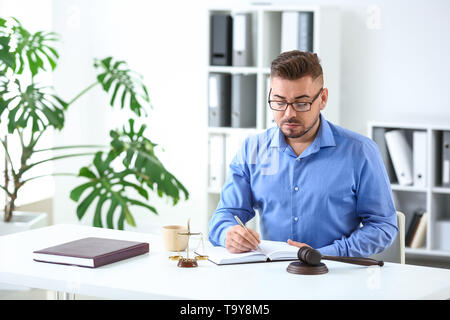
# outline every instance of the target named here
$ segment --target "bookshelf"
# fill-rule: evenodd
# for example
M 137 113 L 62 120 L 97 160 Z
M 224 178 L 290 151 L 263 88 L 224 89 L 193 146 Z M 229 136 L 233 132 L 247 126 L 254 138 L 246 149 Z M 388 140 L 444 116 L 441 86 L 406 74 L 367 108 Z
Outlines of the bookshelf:
M 415 124 L 370 122 L 368 126 L 368 134 L 379 146 L 389 177 L 396 209 L 405 213 L 405 227 L 407 231 L 415 210 L 422 208 L 428 212 L 428 217 L 425 243 L 423 247 L 414 249 L 406 247 L 406 257 L 421 258 L 450 259 L 450 187 L 443 186 L 443 132 L 450 132 L 450 126 L 433 124 Z M 396 173 L 393 169 L 389 153 L 387 158 L 384 154 L 387 150 L 382 146 L 386 143 L 382 141 L 384 133 L 395 129 L 400 129 L 404 132 L 413 153 L 414 147 L 412 136 L 414 131 L 426 132 L 426 148 L 421 151 L 425 154 L 426 164 L 425 186 L 405 185 L 400 185 L 397 180 Z
M 339 118 L 340 84 L 339 80 L 340 68 L 340 16 L 337 8 L 326 6 L 282 5 L 244 5 L 239 7 L 215 6 L 207 8 L 207 18 L 208 64 L 206 77 L 208 97 L 206 104 L 207 121 L 209 124 L 210 84 L 210 76 L 214 74 L 237 75 L 254 75 L 255 87 L 256 112 L 254 116 L 254 126 L 242 128 L 238 128 L 230 126 L 208 126 L 207 132 L 208 146 L 207 201 L 205 221 L 205 230 L 208 230 L 208 223 L 218 204 L 222 187 L 228 171 L 228 165 L 240 146 L 249 135 L 253 135 L 264 131 L 275 124 L 271 123 L 272 114 L 266 102 L 269 89 L 270 68 L 271 62 L 281 51 L 282 27 L 282 20 L 283 12 L 311 12 L 313 17 L 313 47 L 312 51 L 318 54 L 324 71 L 325 86 L 330 90 L 330 96 L 327 107 L 323 113 L 326 118 L 339 125 Z M 217 65 L 212 62 L 211 52 L 213 45 L 213 18 L 215 14 L 229 15 L 234 18 L 240 14 L 249 14 L 251 21 L 251 38 L 248 42 L 252 48 L 251 53 L 251 63 L 247 65 Z M 249 226 L 257 230 L 259 226 L 258 213 L 253 221 L 249 222 Z M 212 181 L 210 180 L 219 174 L 219 179 Z

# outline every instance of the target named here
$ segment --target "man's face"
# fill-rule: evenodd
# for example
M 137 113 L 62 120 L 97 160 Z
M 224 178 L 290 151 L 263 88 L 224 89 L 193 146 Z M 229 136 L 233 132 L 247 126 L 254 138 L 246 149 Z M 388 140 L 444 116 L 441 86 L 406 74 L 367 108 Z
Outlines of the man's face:
M 271 100 L 281 101 L 290 103 L 295 102 L 311 102 L 317 95 L 317 99 L 313 102 L 309 111 L 303 112 L 299 112 L 294 109 L 292 105 L 288 105 L 286 111 L 273 111 L 275 121 L 280 129 L 287 138 L 299 138 L 306 134 L 309 130 L 315 126 L 320 116 L 320 110 L 325 109 L 328 93 L 325 87 L 319 95 L 319 93 L 322 88 L 322 80 L 320 77 L 314 81 L 309 75 L 295 80 L 288 80 L 277 77 L 271 78 L 271 94 L 269 98 Z

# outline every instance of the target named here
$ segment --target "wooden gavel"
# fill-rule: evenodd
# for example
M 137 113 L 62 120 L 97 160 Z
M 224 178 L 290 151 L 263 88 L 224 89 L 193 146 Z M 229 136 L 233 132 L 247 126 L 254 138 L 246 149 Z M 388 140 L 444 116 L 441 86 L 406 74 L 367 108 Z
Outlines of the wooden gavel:
M 350 257 L 330 256 L 322 256 L 320 252 L 310 247 L 304 246 L 299 249 L 297 255 L 300 261 L 307 264 L 312 266 L 320 264 L 321 260 L 329 260 L 347 263 L 366 266 L 376 265 L 381 266 L 385 265 L 383 261 L 379 261 L 369 258 Z

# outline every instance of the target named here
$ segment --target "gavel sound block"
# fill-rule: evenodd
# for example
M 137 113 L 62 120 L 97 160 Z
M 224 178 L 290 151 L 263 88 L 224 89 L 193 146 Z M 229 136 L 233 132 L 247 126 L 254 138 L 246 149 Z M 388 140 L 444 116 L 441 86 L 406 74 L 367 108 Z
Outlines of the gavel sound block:
M 353 264 L 367 266 L 376 265 L 383 266 L 385 262 L 367 258 L 348 257 L 326 256 L 322 256 L 319 251 L 309 247 L 305 246 L 300 248 L 297 254 L 299 261 L 291 262 L 287 268 L 288 272 L 296 274 L 309 275 L 324 274 L 328 272 L 328 269 L 324 263 L 321 263 L 321 260 L 329 260 Z

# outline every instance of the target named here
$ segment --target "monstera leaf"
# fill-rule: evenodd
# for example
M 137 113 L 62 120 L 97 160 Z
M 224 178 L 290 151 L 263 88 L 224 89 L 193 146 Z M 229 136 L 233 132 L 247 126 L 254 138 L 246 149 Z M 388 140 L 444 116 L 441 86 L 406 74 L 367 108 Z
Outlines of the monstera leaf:
M 129 208 L 131 204 L 143 206 L 156 213 L 154 208 L 137 200 L 131 199 L 126 196 L 125 192 L 128 186 L 139 190 L 143 188 L 133 183 L 129 182 L 125 179 L 129 172 L 115 172 L 111 166 L 111 162 L 114 158 L 110 152 L 103 160 L 103 152 L 97 152 L 94 158 L 93 164 L 96 170 L 96 173 L 87 167 L 80 168 L 79 176 L 88 178 L 90 181 L 79 186 L 71 191 L 70 198 L 78 202 L 85 191 L 89 190 L 88 195 L 81 201 L 77 207 L 77 217 L 81 220 L 85 214 L 90 205 L 98 198 L 94 214 L 93 225 L 97 227 L 103 227 L 102 218 L 102 210 L 107 207 L 106 222 L 108 228 L 114 228 L 114 213 L 119 212 L 118 225 L 118 229 L 123 229 L 125 219 L 132 227 L 136 225 Z M 148 197 L 149 194 L 141 193 Z
M 22 82 L 6 73 L 10 70 L 16 75 L 22 74 L 27 65 L 32 78 L 41 70 L 46 70 L 46 65 L 50 66 L 51 70 L 55 69 L 58 57 L 58 53 L 50 44 L 58 39 L 53 32 L 41 32 L 31 33 L 24 28 L 16 18 L 8 20 L 0 18 L 0 117 L 4 111 L 8 109 L 8 133 L 13 133 L 16 128 L 31 128 L 32 132 L 43 131 L 49 126 L 59 129 L 63 129 L 64 121 L 64 112 L 67 108 L 67 103 L 51 92 L 48 87 L 40 87 L 32 81 L 29 85 L 23 85 Z
M 35 84 L 28 85 L 24 91 L 20 83 L 17 79 L 14 82 L 17 88 L 17 92 L 11 95 L 11 91 L 9 88 L 9 81 L 0 81 L 0 116 L 6 108 L 9 110 L 8 115 L 8 131 L 11 135 L 17 128 L 31 128 L 32 132 L 42 131 L 51 126 L 57 129 L 62 129 L 64 125 L 64 112 L 67 108 L 67 103 L 63 100 L 54 94 L 49 92 L 49 87 L 39 87 Z
M 144 105 L 150 104 L 150 100 L 146 86 L 142 83 L 142 77 L 128 68 L 125 61 L 114 61 L 112 57 L 108 57 L 101 60 L 96 60 L 94 66 L 102 71 L 97 77 L 97 79 L 101 84 L 105 91 L 111 94 L 110 105 L 114 106 L 117 97 L 120 96 L 120 107 L 123 109 L 128 104 L 129 107 L 136 115 L 141 116 L 142 112 L 146 115 Z
M 15 65 L 15 57 L 13 52 L 11 52 L 11 38 L 8 34 L 8 30 L 6 25 L 7 21 L 6 19 L 0 18 L 0 75 L 5 75 L 8 68 L 13 69 Z
M 93 162 L 94 171 L 87 167 L 82 167 L 78 176 L 87 178 L 89 181 L 73 189 L 70 196 L 72 200 L 79 202 L 77 209 L 77 216 L 81 220 L 91 205 L 97 200 L 94 214 L 93 225 L 99 227 L 103 227 L 102 216 L 106 214 L 106 224 L 108 228 L 114 228 L 114 214 L 119 213 L 117 227 L 123 231 L 125 220 L 130 226 L 135 226 L 135 221 L 132 215 L 130 207 L 139 206 L 147 209 L 156 214 L 157 210 L 147 203 L 149 199 L 149 191 L 155 191 L 159 197 L 167 196 L 173 199 L 174 206 L 179 200 L 181 191 L 187 200 L 189 195 L 185 187 L 169 172 L 163 166 L 154 153 L 155 144 L 143 136 L 145 129 L 144 125 L 136 132 L 134 128 L 134 122 L 131 118 L 129 130 L 123 128 L 122 132 L 115 130 L 111 131 L 111 150 L 105 157 L 103 152 L 98 152 L 95 156 Z M 143 199 L 136 199 L 130 196 L 130 192 L 137 194 Z M 113 163 L 122 160 L 120 164 L 121 170 L 117 170 L 118 163 Z M 81 197 L 86 191 L 87 195 L 80 201 Z
M 138 131 L 134 131 L 134 119 L 129 119 L 129 129 L 123 128 L 122 132 L 115 131 L 111 131 L 110 134 L 113 139 L 111 143 L 112 149 L 116 154 L 126 154 L 122 162 L 125 167 L 137 172 L 136 176 L 138 181 L 146 185 L 151 189 L 157 192 L 160 197 L 164 194 L 173 199 L 173 205 L 176 205 L 180 199 L 180 193 L 184 194 L 186 200 L 188 197 L 188 192 L 178 179 L 168 171 L 165 168 L 155 154 L 154 149 L 156 145 L 148 139 L 144 137 L 145 125 L 141 126 Z
M 16 74 L 22 74 L 27 64 L 33 78 L 38 73 L 40 69 L 46 71 L 46 64 L 53 71 L 56 67 L 59 55 L 55 48 L 51 44 L 58 40 L 56 33 L 39 31 L 35 33 L 31 33 L 25 29 L 17 19 L 13 18 L 10 21 L 11 26 L 7 28 L 7 20 L 3 19 L 0 20 L 0 60 L 6 64 L 4 66 L 10 67 Z M 14 42 L 14 46 L 11 45 L 11 39 Z M 3 69 L 0 66 L 0 71 Z

